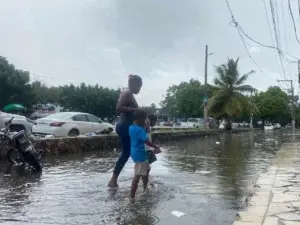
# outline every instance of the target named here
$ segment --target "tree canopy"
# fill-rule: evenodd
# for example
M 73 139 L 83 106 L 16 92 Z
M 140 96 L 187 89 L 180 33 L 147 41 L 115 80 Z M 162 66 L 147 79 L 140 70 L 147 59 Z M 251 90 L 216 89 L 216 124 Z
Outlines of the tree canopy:
M 178 85 L 173 85 L 169 87 L 166 94 L 164 99 L 161 103 L 162 108 L 169 114 L 172 116 L 176 116 L 195 117 L 203 116 L 203 103 L 205 91 L 205 86 L 197 80 L 192 79 L 188 82 L 182 82 Z M 213 88 L 208 84 L 208 97 L 212 96 L 213 92 Z
M 17 69 L 4 58 L 0 56 L 0 107 L 2 110 L 5 105 L 12 103 L 22 104 L 28 109 L 32 108 L 34 104 L 44 104 L 49 103 L 61 105 L 66 109 L 91 113 L 102 118 L 107 117 L 111 117 L 115 115 L 115 107 L 118 100 L 120 89 L 109 89 L 98 84 L 92 85 L 88 85 L 84 83 L 78 86 L 71 84 L 55 87 L 50 87 L 39 81 L 31 81 L 29 72 Z M 216 67 L 216 77 L 214 80 L 214 85 L 208 85 L 207 89 L 209 101 L 209 115 L 217 117 L 224 116 L 231 116 L 235 119 L 247 120 L 252 113 L 256 116 L 256 120 L 267 120 L 273 122 L 278 122 L 285 124 L 291 122 L 291 97 L 278 87 L 270 87 L 268 90 L 257 93 L 252 86 L 245 84 L 249 75 L 254 74 L 253 70 L 241 76 L 238 69 L 238 60 L 228 59 L 227 63 Z M 203 117 L 203 104 L 205 89 L 204 85 L 196 79 L 191 79 L 190 81 L 170 86 L 162 102 L 159 110 L 155 104 L 141 107 L 148 113 L 153 113 L 157 112 L 167 114 L 173 117 L 177 116 L 190 117 Z M 296 120 L 296 124 L 300 125 L 300 106 L 295 103 Z M 295 96 L 294 102 L 297 102 L 299 96 Z
M 285 124 L 291 121 L 291 110 L 289 98 L 287 94 L 278 87 L 274 86 L 276 87 L 269 87 L 267 91 L 258 93 L 254 96 L 253 95 L 253 100 L 257 106 L 260 112 L 260 117 L 261 119 L 271 121 L 284 123 Z
M 252 102 L 248 97 L 243 94 L 248 93 L 252 93 L 257 91 L 250 85 L 245 84 L 249 76 L 255 72 L 251 71 L 243 75 L 240 75 L 238 68 L 239 59 L 228 59 L 227 63 L 216 67 L 216 71 L 217 75 L 214 80 L 216 91 L 212 98 L 209 99 L 208 108 L 211 115 L 218 117 L 222 116 L 229 117 L 239 116 L 248 111 L 252 109 L 252 113 L 259 113 L 255 106 Z

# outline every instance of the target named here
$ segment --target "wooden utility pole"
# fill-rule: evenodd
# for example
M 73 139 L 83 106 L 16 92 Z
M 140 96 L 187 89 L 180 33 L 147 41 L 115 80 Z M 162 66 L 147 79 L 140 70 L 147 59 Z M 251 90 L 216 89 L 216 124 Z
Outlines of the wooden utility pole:
M 205 75 L 204 86 L 204 122 L 205 128 L 208 128 L 207 123 L 207 110 L 208 112 L 207 105 L 208 98 L 207 93 L 207 72 L 208 56 L 208 45 L 206 45 L 205 48 L 205 72 L 204 77 Z
M 291 87 L 292 101 L 291 99 L 292 109 L 292 124 L 293 136 L 295 133 L 295 114 L 294 99 L 294 93 L 293 80 L 289 80 L 285 79 L 287 80 L 276 80 L 279 82 L 290 82 Z

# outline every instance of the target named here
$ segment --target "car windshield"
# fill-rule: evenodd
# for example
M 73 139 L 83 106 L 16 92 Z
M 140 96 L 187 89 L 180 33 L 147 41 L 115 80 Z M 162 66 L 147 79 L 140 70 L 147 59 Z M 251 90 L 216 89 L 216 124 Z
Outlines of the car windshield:
M 65 118 L 70 117 L 75 114 L 71 113 L 57 113 L 46 117 L 44 118 L 51 119 L 61 119 Z

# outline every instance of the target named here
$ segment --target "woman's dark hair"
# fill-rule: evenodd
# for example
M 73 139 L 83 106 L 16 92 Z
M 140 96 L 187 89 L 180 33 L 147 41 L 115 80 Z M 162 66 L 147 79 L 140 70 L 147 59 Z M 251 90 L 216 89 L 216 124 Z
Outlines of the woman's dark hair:
M 133 83 L 142 85 L 142 79 L 139 75 L 131 74 L 129 76 L 128 82 L 129 84 L 133 84 Z

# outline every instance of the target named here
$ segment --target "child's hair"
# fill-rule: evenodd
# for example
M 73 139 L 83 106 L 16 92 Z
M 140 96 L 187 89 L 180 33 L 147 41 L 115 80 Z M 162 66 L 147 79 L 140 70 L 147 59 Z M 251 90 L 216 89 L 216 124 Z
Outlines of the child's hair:
M 149 114 L 148 117 L 149 120 L 152 121 L 156 121 L 157 120 L 157 116 L 153 114 Z
M 144 111 L 140 109 L 137 109 L 134 113 L 133 115 L 134 119 L 135 120 L 146 119 L 147 117 L 147 113 Z
M 154 127 L 157 121 L 157 117 L 153 114 L 149 114 L 148 117 L 150 127 Z

